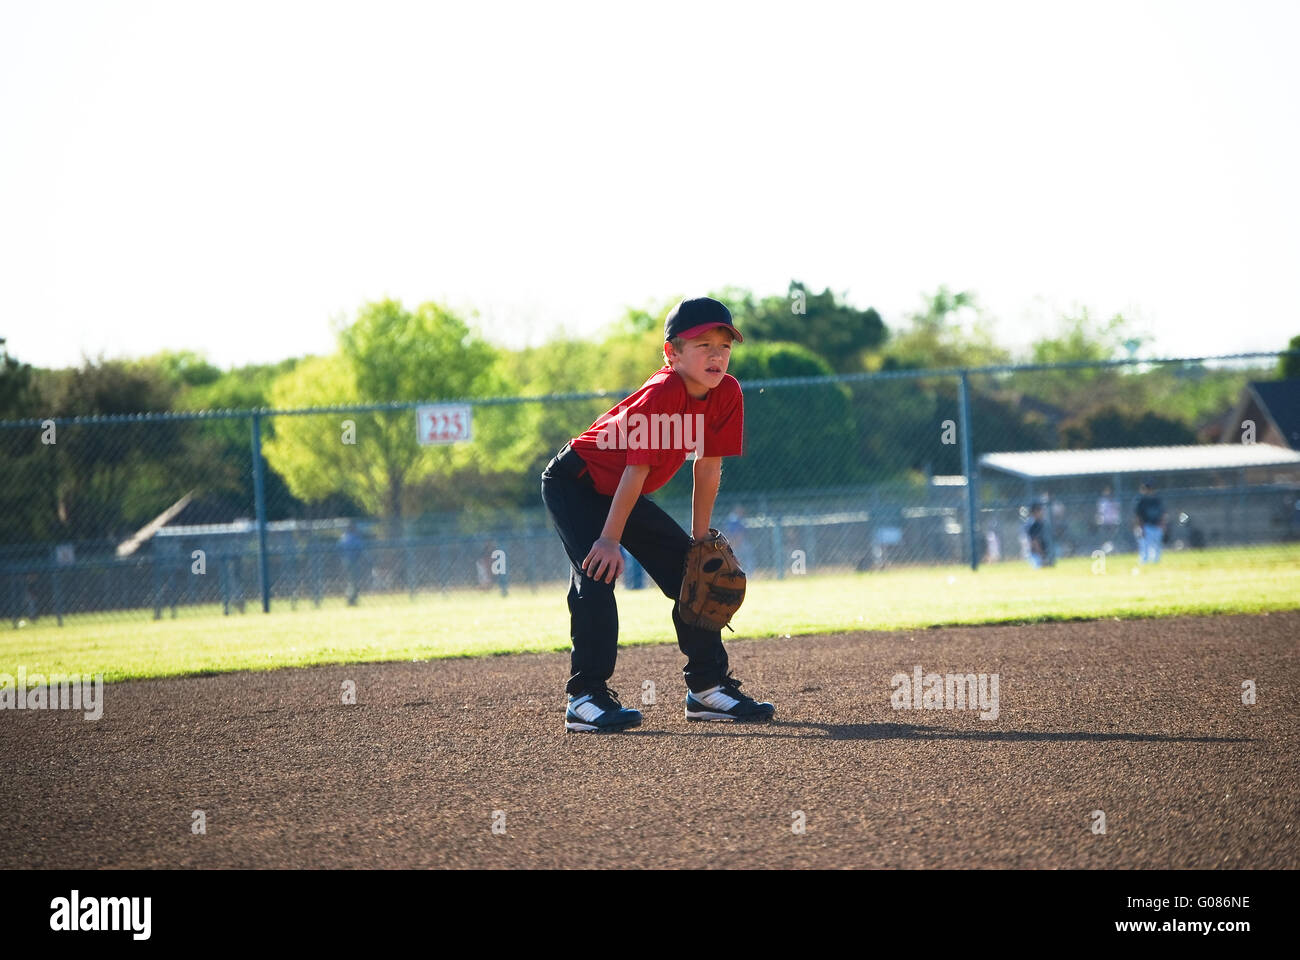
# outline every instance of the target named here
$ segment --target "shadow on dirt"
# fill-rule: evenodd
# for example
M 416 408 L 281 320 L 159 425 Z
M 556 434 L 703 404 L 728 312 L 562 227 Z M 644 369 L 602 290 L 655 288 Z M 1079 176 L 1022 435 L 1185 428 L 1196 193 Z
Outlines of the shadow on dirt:
M 1153 733 L 1098 733 L 1075 731 L 1030 731 L 953 729 L 938 727 L 890 723 L 830 724 L 777 721 L 765 724 L 735 724 L 723 729 L 706 729 L 685 731 L 636 729 L 623 731 L 622 735 L 641 737 L 751 737 L 756 736 L 798 739 L 810 739 L 809 734 L 792 732 L 798 730 L 821 731 L 827 740 L 875 740 L 898 739 L 931 740 L 964 740 L 998 742 L 1108 742 L 1239 743 L 1252 742 L 1250 738 L 1235 737 L 1187 736 Z

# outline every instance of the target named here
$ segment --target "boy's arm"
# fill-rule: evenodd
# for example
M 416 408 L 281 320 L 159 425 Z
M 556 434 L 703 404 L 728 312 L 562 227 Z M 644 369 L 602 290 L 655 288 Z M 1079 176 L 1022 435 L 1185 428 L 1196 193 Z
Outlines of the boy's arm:
M 720 483 L 722 457 L 696 457 L 693 468 L 694 492 L 693 491 L 691 532 L 694 539 L 702 539 L 707 537 L 710 526 L 712 511 Z
M 612 500 L 601 535 L 593 544 L 581 567 L 591 579 L 612 582 L 623 572 L 624 564 L 620 543 L 627 519 L 640 494 L 650 469 L 649 464 L 626 466 Z
M 640 495 L 646 478 L 652 467 L 648 464 L 626 466 L 614 495 L 601 536 L 616 543 L 620 542 L 628 516 Z

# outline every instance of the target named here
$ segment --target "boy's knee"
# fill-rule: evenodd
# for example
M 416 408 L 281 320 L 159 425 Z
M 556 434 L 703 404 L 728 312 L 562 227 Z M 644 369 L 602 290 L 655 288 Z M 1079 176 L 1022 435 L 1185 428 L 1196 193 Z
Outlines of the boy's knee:
M 584 572 L 580 573 L 575 570 L 571 576 L 571 582 L 576 588 L 578 594 L 582 597 L 599 597 L 613 594 L 614 584 L 601 580 L 593 579 Z

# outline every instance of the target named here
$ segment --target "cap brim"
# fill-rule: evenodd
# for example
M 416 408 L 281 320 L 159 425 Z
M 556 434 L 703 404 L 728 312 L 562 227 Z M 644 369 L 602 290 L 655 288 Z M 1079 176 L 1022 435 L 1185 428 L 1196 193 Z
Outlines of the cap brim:
M 743 337 L 735 327 L 729 324 L 722 322 L 705 323 L 681 332 L 675 335 L 684 339 L 692 339 L 700 335 L 706 331 L 715 327 L 724 327 L 730 331 L 738 342 L 743 342 Z

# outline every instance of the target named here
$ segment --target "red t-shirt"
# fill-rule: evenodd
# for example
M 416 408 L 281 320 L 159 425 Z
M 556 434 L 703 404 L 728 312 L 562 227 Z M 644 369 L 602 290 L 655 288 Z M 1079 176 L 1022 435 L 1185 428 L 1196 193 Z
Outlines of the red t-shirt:
M 739 382 L 729 374 L 701 400 L 691 397 L 681 376 L 667 364 L 647 380 L 637 391 L 601 416 L 580 436 L 571 440 L 571 446 L 587 464 L 597 492 L 609 497 L 615 493 L 626 465 L 651 464 L 641 492 L 650 493 L 665 485 L 683 464 L 690 449 L 702 457 L 741 456 L 743 451 L 743 396 Z

